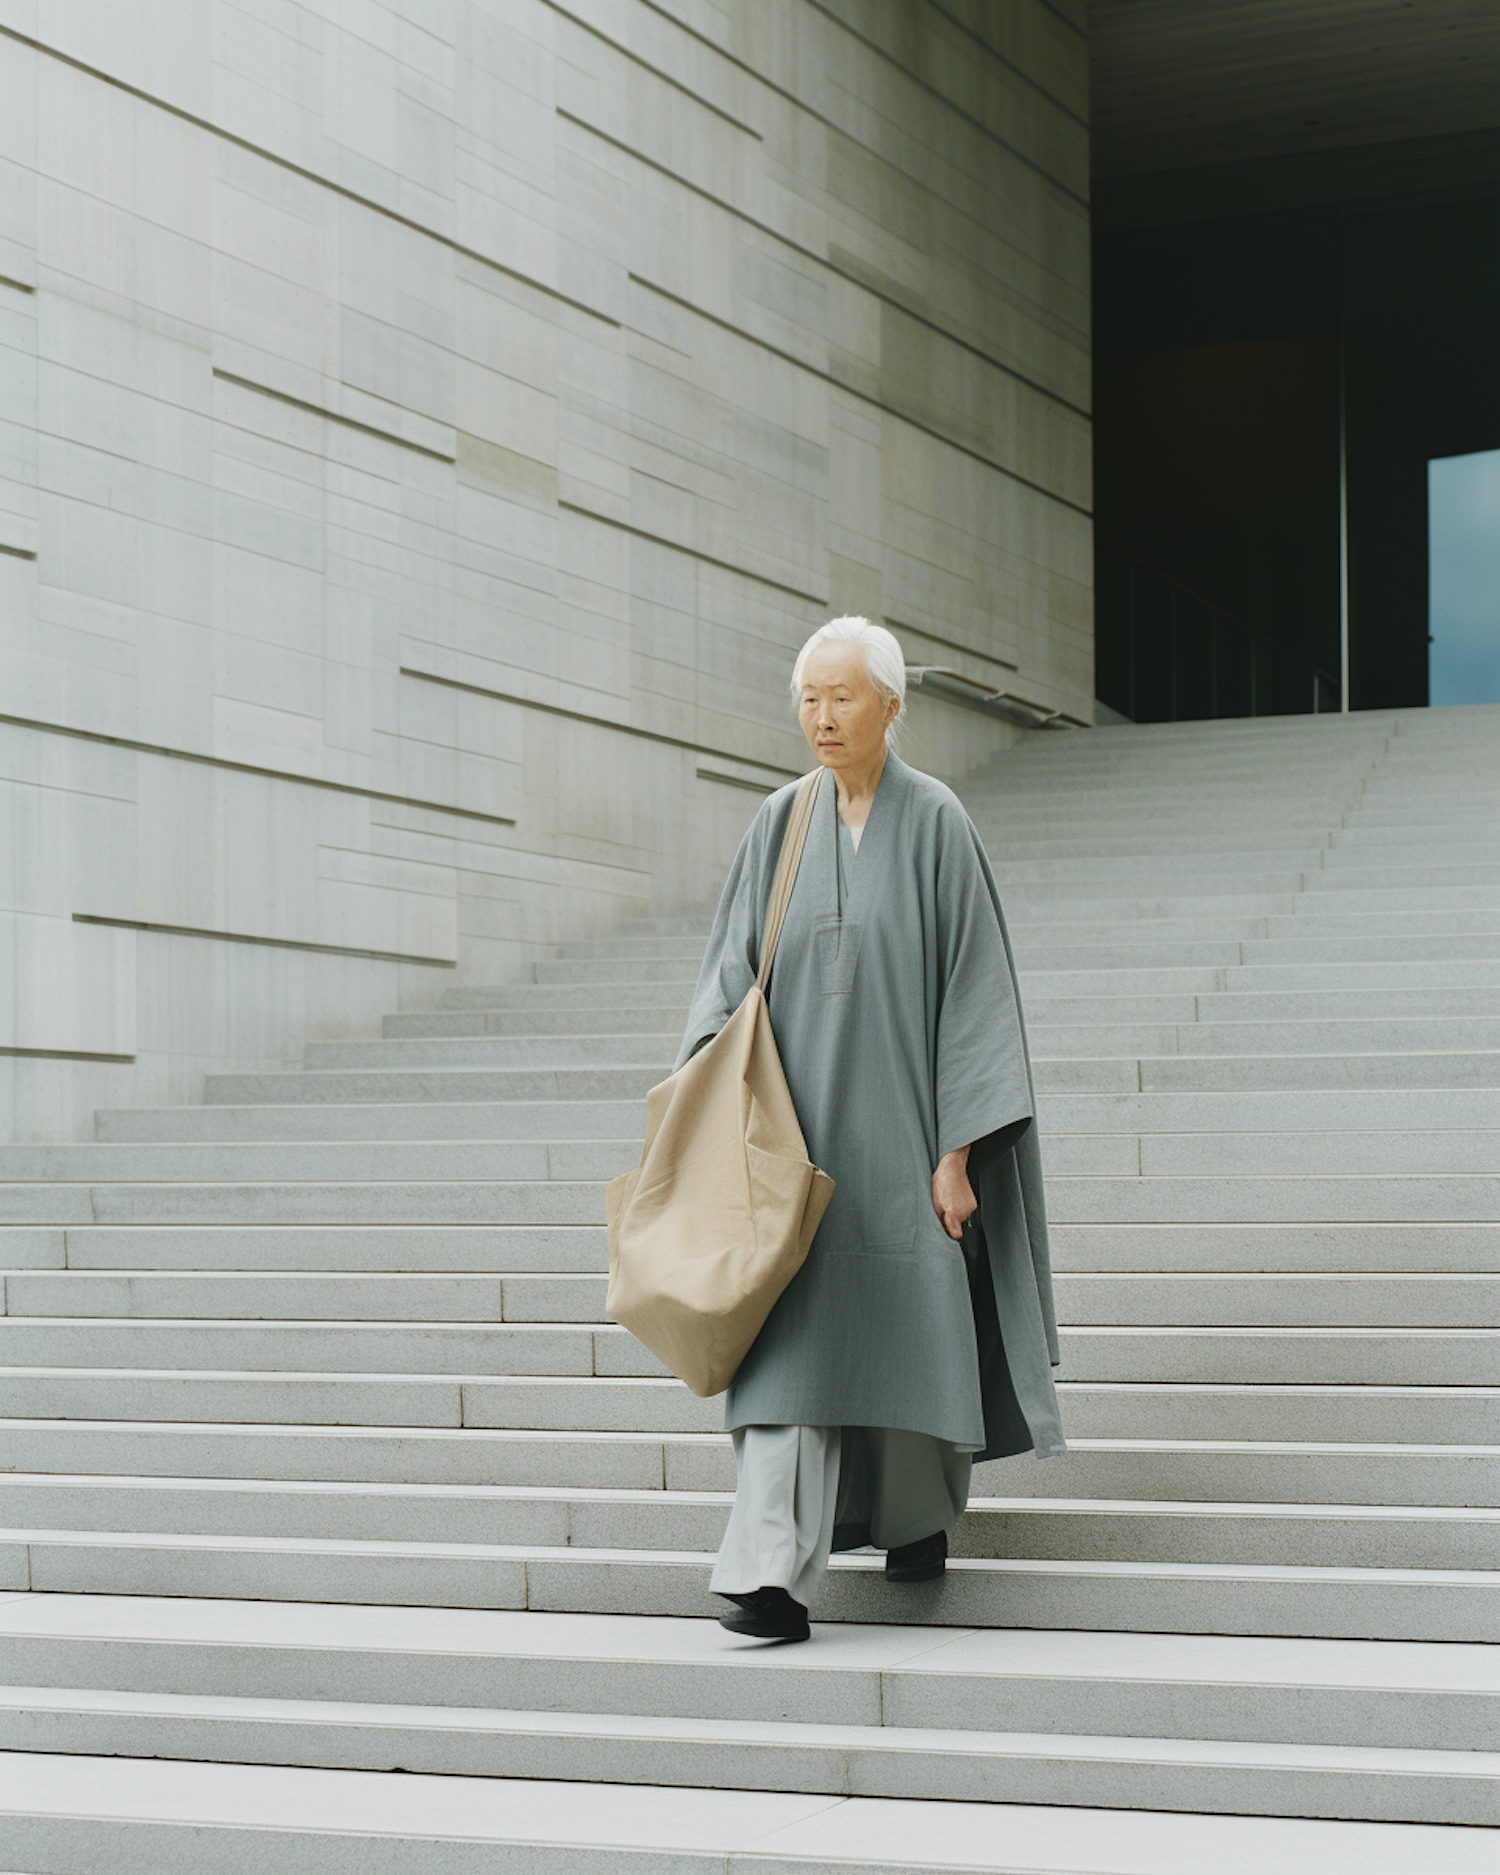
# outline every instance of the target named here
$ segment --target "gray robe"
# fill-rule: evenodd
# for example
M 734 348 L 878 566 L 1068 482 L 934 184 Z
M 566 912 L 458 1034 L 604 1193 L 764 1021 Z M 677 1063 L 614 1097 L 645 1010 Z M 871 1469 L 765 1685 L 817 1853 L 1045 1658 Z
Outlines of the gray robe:
M 726 1425 L 795 1424 L 878 1427 L 925 1433 L 985 1460 L 1031 1449 L 1044 1458 L 1065 1450 L 1051 1368 L 1059 1361 L 1029 1064 L 1012 959 L 993 874 L 973 823 L 948 787 L 888 755 L 857 853 L 837 811 L 834 778 L 825 775 L 776 956 L 768 997 L 773 1030 L 812 1162 L 833 1176 L 837 1188 L 802 1268 L 776 1304 L 726 1394 Z M 755 981 L 763 918 L 796 783 L 769 797 L 743 840 L 723 892 L 686 1027 L 679 1065 L 723 1025 Z M 967 1144 L 980 1228 L 953 1243 L 931 1206 L 931 1177 L 941 1155 Z

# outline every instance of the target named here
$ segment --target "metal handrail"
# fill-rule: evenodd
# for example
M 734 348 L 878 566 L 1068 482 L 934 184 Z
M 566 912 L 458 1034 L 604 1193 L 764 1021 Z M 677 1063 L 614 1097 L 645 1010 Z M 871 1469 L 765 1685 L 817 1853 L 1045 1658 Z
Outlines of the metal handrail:
M 1060 710 L 1042 705 L 1008 690 L 995 690 L 988 684 L 952 667 L 933 665 L 908 665 L 905 670 L 908 681 L 920 686 L 929 678 L 961 685 L 981 693 L 973 700 L 982 706 L 995 708 L 998 713 L 1024 722 L 1027 727 L 1051 727 L 1062 726 L 1088 728 L 1094 725 Z M 1029 713 L 1026 718 L 1015 718 L 1018 709 Z
M 1176 606 L 1179 595 L 1205 608 L 1215 631 L 1220 627 L 1241 635 L 1252 652 L 1251 714 L 1264 714 L 1255 706 L 1253 658 L 1255 646 L 1263 646 L 1274 659 L 1289 659 L 1312 679 L 1312 713 L 1320 713 L 1320 683 L 1328 686 L 1335 695 L 1341 696 L 1339 679 L 1304 653 L 1295 650 L 1264 631 L 1249 624 L 1206 595 L 1105 536 L 1097 537 L 1097 550 L 1113 555 L 1128 572 L 1131 580 L 1131 634 L 1129 655 L 1133 701 L 1135 657 L 1134 618 L 1135 577 L 1140 573 L 1157 582 L 1172 600 L 1171 648 L 1175 721 L 1176 666 Z

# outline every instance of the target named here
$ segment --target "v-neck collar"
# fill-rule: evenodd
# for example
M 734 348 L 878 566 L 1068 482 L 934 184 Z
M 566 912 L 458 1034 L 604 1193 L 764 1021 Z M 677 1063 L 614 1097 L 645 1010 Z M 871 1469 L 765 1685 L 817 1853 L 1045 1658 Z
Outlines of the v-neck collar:
M 863 827 L 858 848 L 854 846 L 852 834 L 839 813 L 836 784 L 831 791 L 835 841 L 836 895 L 840 916 L 845 915 L 849 906 L 860 893 L 864 879 L 872 871 L 870 861 L 872 840 L 882 839 L 890 810 L 888 796 L 899 791 L 902 763 L 889 750 Z
M 887 790 L 887 783 L 898 764 L 898 759 L 893 752 L 888 750 L 861 832 L 862 842 Z M 834 799 L 834 813 L 840 828 L 850 832 L 838 809 L 836 780 L 832 791 Z

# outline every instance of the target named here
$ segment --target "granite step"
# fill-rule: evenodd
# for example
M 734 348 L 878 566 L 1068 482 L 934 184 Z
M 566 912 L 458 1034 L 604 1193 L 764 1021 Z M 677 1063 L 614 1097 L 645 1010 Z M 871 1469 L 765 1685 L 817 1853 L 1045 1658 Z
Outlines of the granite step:
M 905 1622 L 937 1628 L 996 1626 L 1486 1643 L 1500 1639 L 1500 1571 L 1299 1568 L 1284 1565 L 1074 1562 L 1036 1559 L 956 1558 L 935 1584 L 888 1584 L 880 1556 L 836 1556 L 817 1604 L 819 1622 Z M 708 1587 L 713 1555 L 690 1551 L 211 1536 L 11 1528 L 0 1531 L 0 1569 L 23 1571 L 33 1593 L 188 1596 L 428 1607 L 701 1617 L 713 1612 Z
M 1038 1092 L 1121 1093 L 1197 1089 L 1212 1091 L 1372 1088 L 1500 1087 L 1500 1054 L 1479 1046 L 1435 1050 L 1419 1047 L 1399 1054 L 1377 1052 L 1297 1055 L 1179 1056 L 1088 1056 L 1042 1059 L 1033 1053 L 1033 1077 Z M 205 1099 L 212 1106 L 392 1104 L 615 1099 L 642 1101 L 670 1065 L 664 1061 L 653 1066 L 532 1069 L 476 1068 L 381 1069 L 362 1071 L 269 1071 L 206 1075 Z
M 82 1225 L 47 1227 L 0 1226 L 0 1266 L 12 1269 L 95 1271 L 259 1271 L 320 1272 L 600 1274 L 608 1267 L 604 1225 L 272 1225 Z M 1350 1223 L 1132 1224 L 1108 1222 L 1051 1225 L 1053 1266 L 1060 1271 L 1306 1272 L 1495 1273 L 1494 1227 L 1488 1223 Z
M 641 1099 L 586 1101 L 388 1102 L 353 1105 L 312 1104 L 101 1109 L 96 1117 L 96 1138 L 109 1144 L 301 1141 L 314 1140 L 509 1140 L 624 1139 L 643 1131 L 644 1109 Z M 1471 1108 L 1467 1124 L 1489 1124 L 1483 1098 Z M 1432 1104 L 1430 1114 L 1450 1111 Z
M 1165 1175 L 1130 1178 L 1075 1176 L 1052 1180 L 1048 1213 L 1059 1222 L 1357 1222 L 1494 1222 L 1500 1215 L 1500 1178 L 1482 1174 L 1435 1176 L 1211 1176 Z
M 322 1105 L 115 1109 L 98 1112 L 95 1135 L 106 1144 L 445 1139 L 500 1140 L 622 1139 L 633 1136 L 643 1121 L 640 1101 L 387 1103 L 348 1106 Z M 1275 1132 L 1392 1132 L 1500 1128 L 1500 1087 L 1481 1090 L 1364 1091 L 1332 1101 L 1315 1093 L 1287 1091 L 1207 1094 L 1041 1095 L 1036 1119 L 1044 1140 L 1076 1133 Z
M 1336 941 L 1353 945 L 1388 944 L 1395 940 L 1419 944 L 1496 945 L 1499 919 L 1493 910 L 1451 911 L 1417 910 L 1353 918 L 1336 915 L 1323 901 L 1304 901 L 1294 914 L 1220 919 L 1162 919 L 1109 940 L 1124 950 L 1169 943 L 1180 946 L 1232 946 L 1244 942 L 1299 942 L 1314 946 Z M 625 937 L 577 942 L 561 947 L 557 958 L 538 962 L 535 984 L 554 986 L 571 981 L 628 980 L 616 967 L 624 964 L 675 965 L 682 980 L 695 979 L 710 929 L 706 923 L 699 932 L 671 937 Z M 1019 960 L 1041 958 L 1060 945 L 1078 946 L 1079 934 L 1073 921 L 1007 917 Z M 454 986 L 442 991 L 443 1008 L 483 1007 L 481 999 L 534 985 Z M 587 974 L 591 966 L 614 973 L 597 979 Z M 1462 948 L 1438 954 L 1470 955 Z M 1472 954 L 1494 956 L 1493 947 Z
M 0 1277 L 5 1334 L 26 1318 L 76 1318 L 97 1328 L 113 1319 L 201 1323 L 229 1321 L 565 1324 L 608 1326 L 604 1272 L 549 1274 L 498 1269 L 492 1274 L 355 1273 L 304 1268 L 270 1273 L 167 1271 L 143 1269 L 10 1272 Z M 1103 1271 L 1062 1270 L 1055 1277 L 1057 1308 L 1062 1325 L 1385 1326 L 1500 1328 L 1500 1274 L 1356 1271 L 1321 1272 Z
M 891 1726 L 934 1732 L 954 1726 L 1077 1736 L 1099 1729 L 1113 1735 L 1328 1746 L 1358 1738 L 1376 1748 L 1500 1750 L 1500 1658 L 1483 1646 L 1085 1631 L 956 1628 L 940 1638 L 926 1625 L 819 1624 L 815 1645 L 798 1649 L 747 1646 L 710 1623 L 637 1616 L 374 1607 L 58 1594 L 0 1603 L 0 1640 L 6 1680 L 62 1691 L 97 1686 L 124 1693 L 408 1705 L 437 1713 L 458 1708 Z
M 277 1182 L 12 1184 L 0 1187 L 0 1221 L 17 1225 L 76 1224 L 489 1224 L 603 1224 L 605 1182 L 598 1176 L 585 1180 Z M 1303 1176 L 1079 1174 L 1054 1177 L 1049 1213 L 1060 1222 L 1490 1222 L 1500 1210 L 1500 1178 L 1478 1173 L 1433 1176 L 1307 1175 Z M 636 1162 L 634 1153 L 621 1151 L 610 1164 L 621 1172 Z M 1128 1136 L 1117 1137 L 1112 1150 L 1130 1155 Z
M 23 1368 L 221 1372 L 394 1374 L 650 1378 L 665 1372 L 654 1356 L 622 1328 L 583 1321 L 301 1320 L 282 1318 L 207 1320 L 11 1316 L 0 1320 L 0 1391 L 14 1396 L 16 1371 Z M 1105 1303 L 1093 1313 L 1155 1316 L 1144 1324 L 1067 1322 L 1061 1327 L 1062 1373 L 1067 1378 L 1121 1380 L 1151 1379 L 1150 1362 L 1162 1380 L 1299 1384 L 1313 1360 L 1329 1364 L 1318 1377 L 1337 1384 L 1500 1384 L 1500 1327 L 1384 1322 L 1346 1325 L 1285 1322 L 1162 1323 L 1149 1301 L 1150 1279 L 1136 1278 L 1146 1301 L 1111 1277 L 1089 1283 L 1085 1296 L 1105 1288 Z M 1227 1276 L 1223 1314 L 1295 1314 L 1291 1305 L 1235 1306 L 1243 1279 Z M 1410 1313 L 1421 1313 L 1426 1298 L 1420 1285 L 1446 1280 L 1466 1288 L 1484 1279 L 1384 1278 L 1398 1296 L 1415 1287 Z M 1214 1282 L 1183 1274 L 1188 1316 L 1211 1312 L 1193 1300 Z M 1358 1304 L 1333 1303 L 1328 1312 L 1363 1313 Z M 1263 1278 L 1267 1290 L 1286 1284 L 1285 1276 Z
M 1077 1021 L 1058 1021 L 1056 1015 L 1070 1013 L 1054 1005 L 1043 1020 L 1027 1021 L 1032 1052 L 1036 1059 L 1176 1055 L 1398 1053 L 1500 1049 L 1500 1015 L 1355 1015 L 1330 1018 L 1311 1011 L 1304 1017 L 1217 1020 L 1185 1008 L 1151 1021 L 1112 1021 L 1107 1009 Z M 305 1067 L 314 1071 L 422 1070 L 447 1068 L 562 1069 L 597 1066 L 650 1066 L 660 1078 L 671 1071 L 682 1035 L 680 1025 L 669 1031 L 614 1034 L 415 1037 L 395 1040 L 307 1043 Z
M 638 1164 L 643 1135 L 638 1131 L 617 1137 L 368 1141 L 311 1139 L 273 1141 L 88 1143 L 48 1146 L 0 1145 L 0 1183 L 32 1187 L 31 1206 L 69 1205 L 65 1187 L 163 1185 L 357 1183 L 484 1184 L 606 1181 Z M 1493 1127 L 1423 1129 L 1416 1103 L 1406 1130 L 1323 1127 L 1313 1131 L 1185 1131 L 1130 1133 L 1119 1127 L 1091 1133 L 1044 1125 L 1039 1146 L 1047 1177 L 1201 1175 L 1331 1176 L 1500 1173 L 1500 1131 Z M 28 1207 L 26 1193 L 12 1189 L 0 1201 L 0 1214 L 21 1215 Z M 633 1126 L 642 1128 L 644 1116 L 637 1106 Z
M 157 1395 L 160 1417 L 0 1419 L 0 1447 L 8 1470 L 76 1475 L 233 1478 L 379 1484 L 630 1490 L 732 1491 L 734 1461 L 728 1437 L 702 1428 L 718 1419 L 658 1400 L 636 1402 L 620 1421 L 661 1419 L 664 1430 L 597 1429 L 598 1410 L 573 1412 L 570 1430 L 504 1424 L 523 1392 L 517 1382 L 473 1396 L 475 1415 L 497 1424 L 461 1424 L 463 1400 L 432 1385 L 350 1388 L 348 1411 L 336 1412 L 337 1394 L 305 1384 L 259 1382 L 269 1401 L 301 1414 L 296 1421 L 253 1412 L 252 1388 L 226 1376 L 216 1395 L 203 1388 L 196 1412 L 174 1423 L 169 1388 Z M 1062 1498 L 1120 1509 L 1136 1502 L 1236 1505 L 1290 1507 L 1288 1515 L 1349 1507 L 1349 1515 L 1468 1520 L 1496 1506 L 1496 1448 L 1355 1441 L 1336 1443 L 1282 1439 L 1080 1439 L 1063 1459 L 994 1462 L 975 1468 L 975 1495 L 1054 1506 Z M 542 1413 L 570 1424 L 562 1389 L 532 1388 Z M 375 1416 L 382 1404 L 407 1408 L 408 1418 L 393 1409 L 383 1423 Z M 215 1399 L 227 1413 L 217 1422 L 208 1411 Z M 314 1423 L 321 1399 L 326 1423 Z
M 1040 947 L 1018 953 L 1021 988 L 1028 1005 L 1031 997 L 1206 994 L 1227 989 L 1261 994 L 1387 990 L 1493 989 L 1500 984 L 1500 940 L 1490 940 L 1494 955 L 1319 961 L 1315 956 L 1298 963 L 1242 964 L 1242 944 L 1226 942 L 1198 947 L 1198 957 L 1143 959 L 1096 965 Z M 492 989 L 482 1005 L 472 996 L 463 1005 L 391 1015 L 383 1019 L 383 1039 L 419 1034 L 497 1034 L 529 1012 L 592 1012 L 600 1018 L 596 1033 L 612 1032 L 607 1013 L 624 1007 L 668 1010 L 686 1015 L 697 976 L 684 964 L 681 976 L 643 984 L 608 978 L 559 984 L 526 984 Z
M 126 1694 L 20 1687 L 0 1693 L 0 1750 L 176 1761 L 179 1765 L 306 1766 L 507 1780 L 532 1779 L 671 1787 L 658 1793 L 669 1801 L 682 1790 L 791 1792 L 962 1803 L 1055 1804 L 1076 1795 L 1080 1776 L 1089 1776 L 1097 1804 L 1123 1809 L 1314 1818 L 1422 1819 L 1430 1825 L 1491 1823 L 1500 1797 L 1500 1753 L 1230 1744 L 998 1731 L 693 1719 L 401 1706 L 143 1693 Z M 570 1830 L 570 1866 L 587 1866 Z
M 0 1227 L 0 1262 L 11 1268 L 28 1267 L 87 1272 L 98 1270 L 201 1270 L 420 1274 L 427 1271 L 489 1275 L 498 1270 L 533 1273 L 596 1273 L 608 1268 L 604 1225 L 288 1225 L 275 1222 L 262 1225 L 71 1226 L 50 1228 Z
M 1104 942 L 1129 951 L 1152 945 L 1214 945 L 1275 940 L 1315 945 L 1333 940 L 1360 944 L 1394 939 L 1425 943 L 1472 939 L 1493 941 L 1500 928 L 1500 909 L 1491 904 L 1441 906 L 1429 900 L 1358 907 L 1326 894 L 1252 898 L 1208 907 L 1196 900 L 1176 904 L 1153 897 L 1154 911 L 1129 911 L 1138 895 L 1112 901 L 1117 916 L 1101 913 L 1107 940 L 1092 926 L 1098 923 L 1071 901 L 1054 907 L 1016 903 L 1006 894 L 1006 918 L 1019 960 L 1029 960 L 1054 951 Z M 567 982 L 631 981 L 630 966 L 639 966 L 643 982 L 695 978 L 708 937 L 707 928 L 665 943 L 656 938 L 602 942 L 535 963 L 535 984 L 556 986 Z M 448 987 L 441 997 L 443 1007 L 466 1007 L 508 985 Z
M 472 1136 L 460 1140 L 382 1141 L 333 1141 L 110 1143 L 55 1145 L 0 1145 L 0 1183 L 43 1185 L 68 1183 L 186 1185 L 327 1182 L 517 1183 L 530 1184 L 608 1179 L 638 1163 L 645 1119 L 636 1103 L 632 1125 L 622 1136 L 503 1141 Z M 8 1208 L 25 1202 L 14 1191 L 4 1200 Z
M 94 1474 L 0 1474 L 0 1524 L 6 1527 L 221 1536 L 240 1536 L 714 1552 L 722 1542 L 732 1491 L 482 1485 L 406 1484 Z M 1466 1506 L 1128 1499 L 995 1497 L 976 1494 L 949 1539 L 952 1555 L 1108 1562 L 1239 1563 L 1345 1568 L 1380 1567 L 1486 1570 L 1494 1567 L 1500 1510 Z
M 1021 988 L 1029 1024 L 1040 1030 L 1053 1023 L 1331 1020 L 1355 1018 L 1500 1016 L 1500 965 L 1491 985 L 1477 980 L 1479 967 L 1449 968 L 1452 983 L 1405 983 L 1387 966 L 1391 982 L 1361 982 L 1357 967 L 1342 967 L 1327 974 L 1327 982 L 1278 987 L 1226 971 L 1021 972 Z M 670 1025 L 680 1038 L 688 1018 L 691 986 L 682 984 L 680 1003 L 626 1006 L 572 996 L 565 1006 L 553 1001 L 528 1001 L 496 1010 L 439 1012 L 384 1018 L 382 1041 L 529 1036 L 607 1037 L 635 1033 L 661 1033 Z M 618 986 L 600 986 L 619 998 Z

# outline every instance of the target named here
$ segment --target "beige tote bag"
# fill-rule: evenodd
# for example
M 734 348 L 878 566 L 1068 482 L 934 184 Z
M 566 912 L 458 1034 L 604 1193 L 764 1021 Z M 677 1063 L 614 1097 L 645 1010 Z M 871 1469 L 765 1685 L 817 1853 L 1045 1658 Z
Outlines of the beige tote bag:
M 715 1395 L 728 1385 L 778 1297 L 801 1267 L 835 1183 L 811 1164 L 771 1031 L 765 992 L 823 771 L 819 769 L 802 783 L 793 807 L 773 883 L 757 981 L 720 1032 L 647 1096 L 647 1138 L 640 1167 L 611 1181 L 606 1192 L 610 1273 L 606 1304 L 608 1314 L 631 1332 L 698 1396 Z

